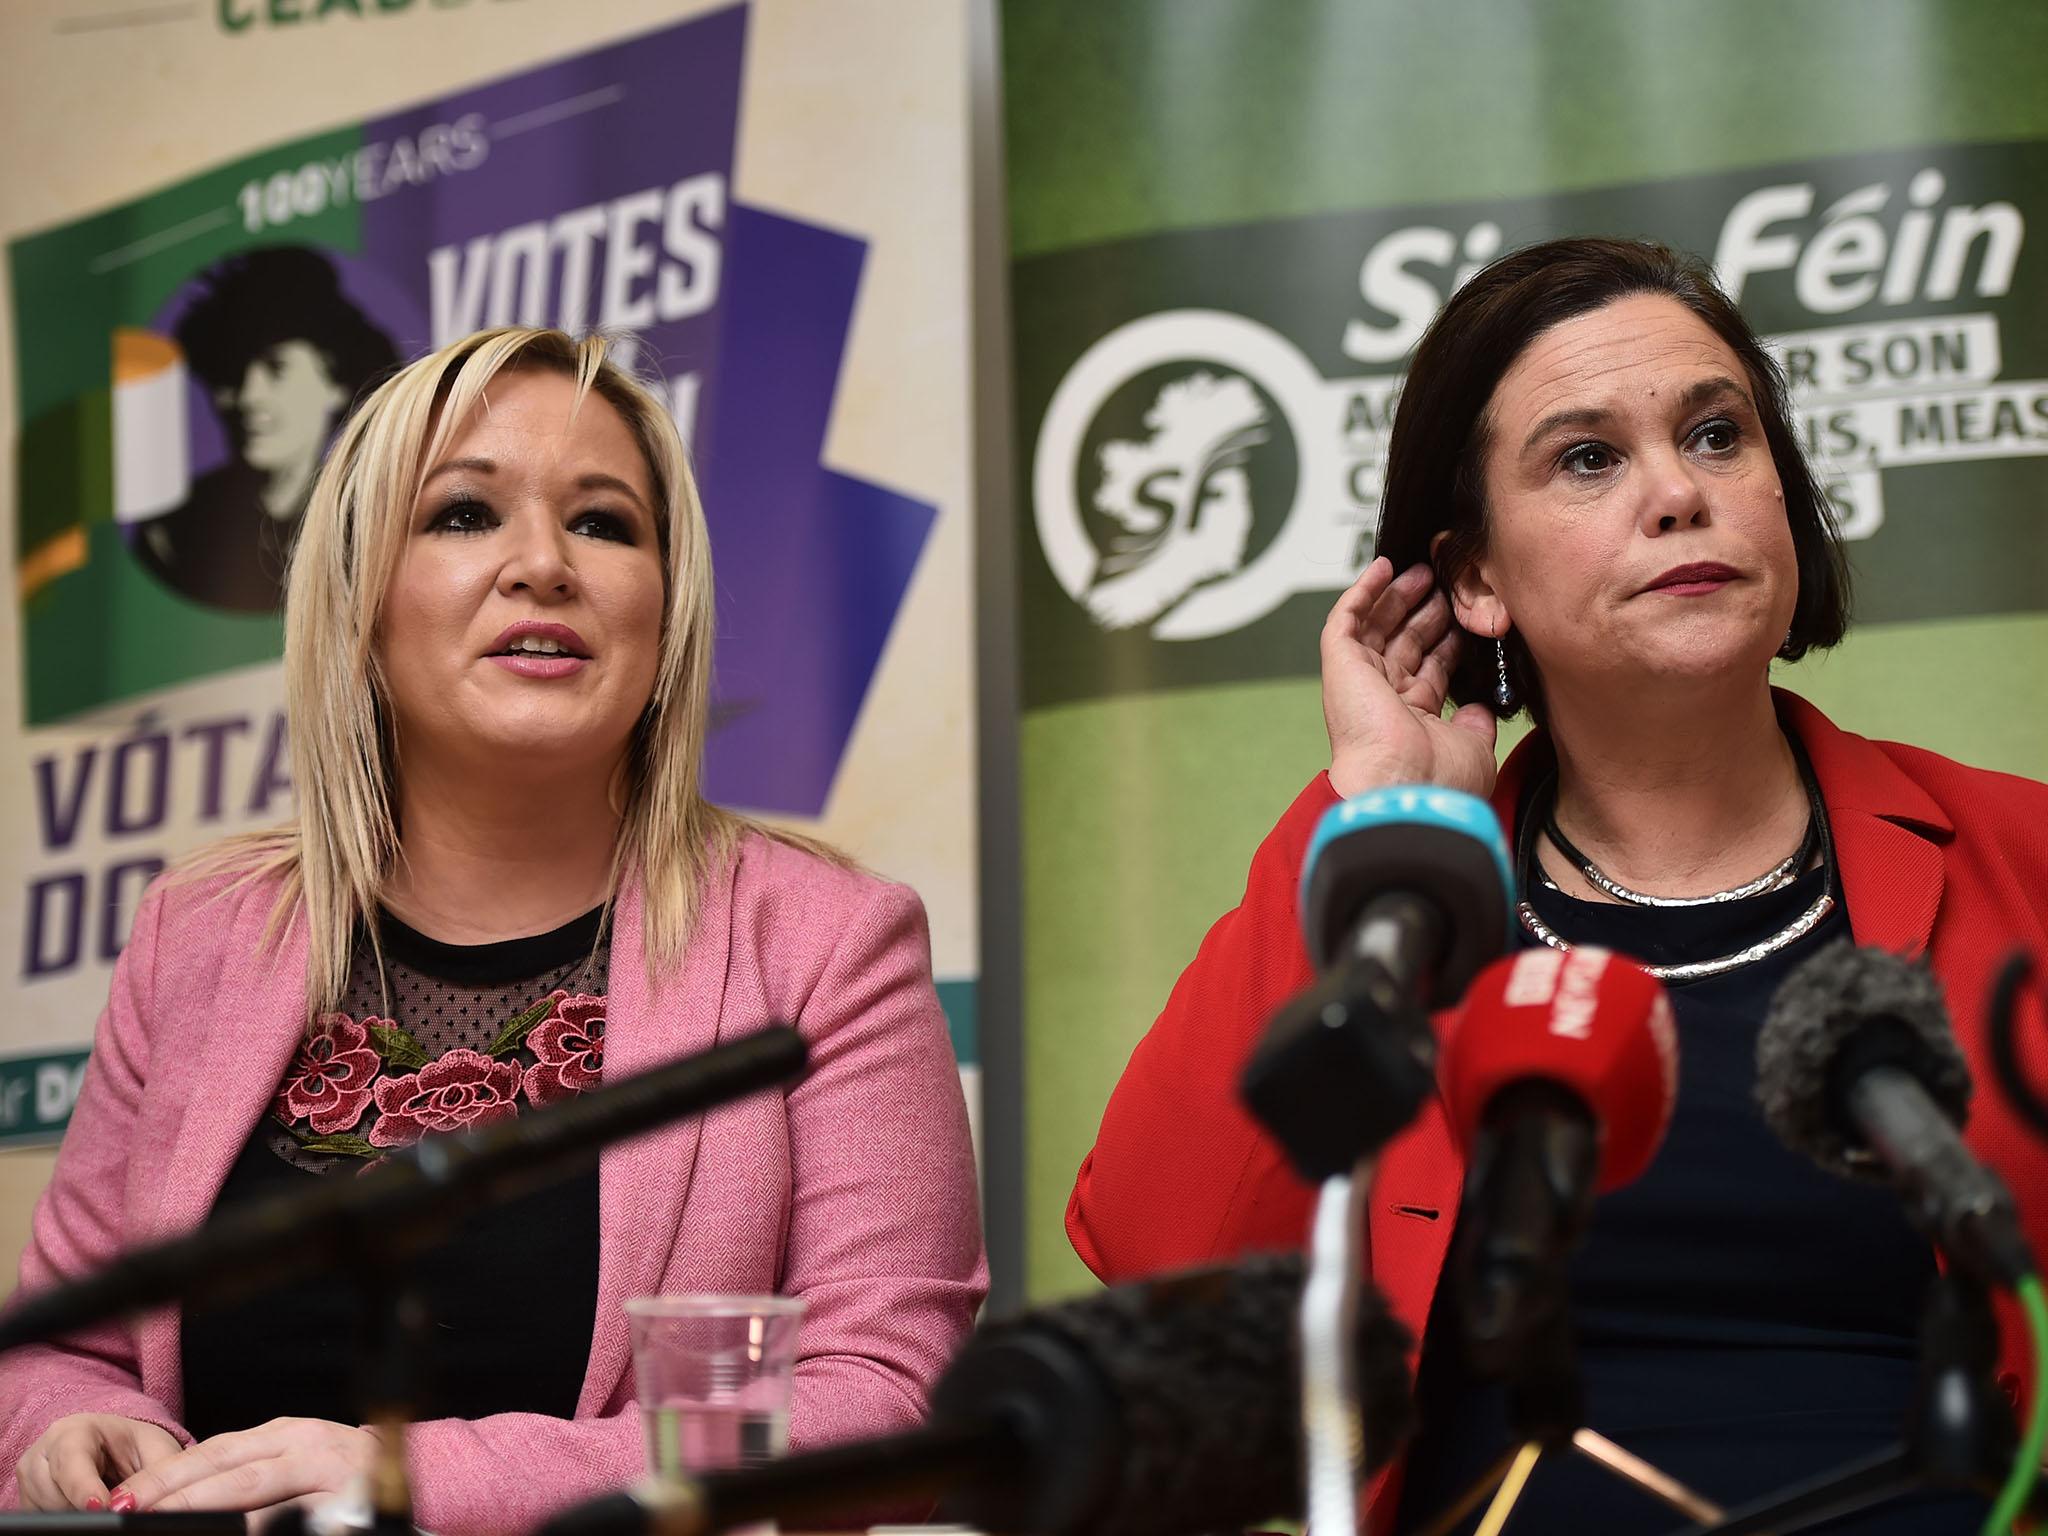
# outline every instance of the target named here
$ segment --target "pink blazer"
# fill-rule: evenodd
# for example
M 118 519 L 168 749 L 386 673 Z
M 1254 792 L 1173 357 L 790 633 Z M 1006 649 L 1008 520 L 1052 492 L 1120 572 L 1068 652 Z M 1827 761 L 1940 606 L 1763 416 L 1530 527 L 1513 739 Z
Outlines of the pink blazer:
M 608 1149 L 600 1161 L 600 1265 L 595 1333 L 573 1421 L 521 1413 L 419 1424 L 409 1440 L 418 1524 L 449 1535 L 529 1528 L 563 1505 L 636 1479 L 644 1460 L 622 1300 L 662 1292 L 786 1293 L 806 1298 L 790 1423 L 793 1447 L 886 1432 L 918 1420 L 930 1385 L 970 1328 L 987 1286 L 973 1159 L 959 1080 L 933 985 L 923 910 L 915 894 L 754 835 L 706 890 L 696 932 L 679 966 L 648 985 L 637 888 L 619 898 L 611 947 L 605 1073 L 617 1079 L 780 1019 L 797 1025 L 813 1052 L 808 1076 L 784 1094 L 765 1093 Z M 303 1030 L 305 942 L 298 924 L 274 947 L 262 939 L 275 889 L 159 885 L 145 898 L 116 971 L 76 1108 L 20 1267 L 23 1293 L 93 1268 L 126 1247 L 181 1234 L 205 1219 L 235 1158 L 274 1094 Z M 16 1461 L 53 1420 L 72 1412 L 103 1411 L 158 1423 L 182 1438 L 179 1321 L 175 1308 L 95 1329 L 66 1348 L 26 1348 L 0 1363 L 0 1502 L 16 1502 Z

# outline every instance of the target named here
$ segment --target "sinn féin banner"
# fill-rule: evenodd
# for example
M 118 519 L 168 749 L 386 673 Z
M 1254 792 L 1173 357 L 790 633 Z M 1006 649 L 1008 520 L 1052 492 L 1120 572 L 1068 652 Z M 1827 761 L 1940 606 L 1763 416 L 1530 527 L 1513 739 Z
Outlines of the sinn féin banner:
M 2026 2 L 1728 0 L 1710 12 L 1613 0 L 1502 7 L 1482 0 L 1312 0 L 1284 7 L 1239 0 L 1127 9 L 1048 0 L 1004 11 L 1021 647 L 1026 1115 L 1031 1291 L 1042 1296 L 1087 1282 L 1060 1229 L 1065 1198 L 1115 1079 L 1209 925 L 1236 902 L 1254 846 L 1328 756 L 1317 699 L 1318 632 L 1333 600 L 1373 555 L 1386 445 L 1410 350 L 1441 304 L 1482 262 L 1553 235 L 1596 233 L 1662 239 L 1708 259 L 1785 365 L 1801 428 L 1838 511 L 1856 575 L 1857 627 L 1846 646 L 1780 671 L 1849 728 L 2039 777 L 2048 766 L 2048 724 L 2032 705 L 2048 684 L 2048 102 L 2038 85 L 2048 14 Z
M 1019 335 L 1033 340 L 1019 392 L 1037 559 L 1027 560 L 1026 700 L 1036 704 L 1117 691 L 1313 671 L 1315 652 L 1297 641 L 1371 557 L 1384 450 L 1408 353 L 1453 287 L 1478 264 L 1509 249 L 1568 232 L 1654 237 L 1705 255 L 1786 368 L 1807 446 L 1824 473 L 1845 537 L 1856 544 L 1859 619 L 1878 622 L 2048 609 L 2048 569 L 2039 560 L 1951 560 L 1957 549 L 2015 550 L 2037 538 L 2048 456 L 2048 247 L 2028 230 L 2048 230 L 2048 142 L 1946 146 L 1846 156 L 1592 191 L 1314 216 L 1123 241 L 1020 263 L 1014 284 Z

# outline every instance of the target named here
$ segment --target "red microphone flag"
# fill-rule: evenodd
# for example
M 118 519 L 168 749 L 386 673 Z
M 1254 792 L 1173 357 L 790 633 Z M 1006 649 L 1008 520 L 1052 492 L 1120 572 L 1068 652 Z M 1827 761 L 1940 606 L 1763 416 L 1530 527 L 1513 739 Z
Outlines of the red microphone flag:
M 1533 1079 L 1563 1087 L 1583 1101 L 1600 1130 L 1600 1164 L 1595 1188 L 1602 1194 L 1626 1184 L 1644 1172 L 1661 1142 L 1676 1098 L 1678 1055 L 1672 1010 L 1662 985 L 1637 966 L 1605 949 L 1580 945 L 1568 952 L 1536 947 L 1496 961 L 1477 976 L 1448 1029 L 1439 1065 L 1439 1079 L 1459 1145 L 1470 1146 L 1496 1094 L 1512 1084 Z

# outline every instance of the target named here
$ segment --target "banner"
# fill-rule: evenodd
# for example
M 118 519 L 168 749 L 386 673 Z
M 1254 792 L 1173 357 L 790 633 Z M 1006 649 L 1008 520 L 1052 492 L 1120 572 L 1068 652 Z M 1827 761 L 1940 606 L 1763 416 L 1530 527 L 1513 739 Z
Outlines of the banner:
M 1026 700 L 1034 704 L 1204 682 L 1314 672 L 1316 652 L 1299 644 L 1371 556 L 1385 449 L 1408 352 L 1460 278 L 1504 250 L 1569 233 L 1654 237 L 1705 256 L 1787 369 L 1804 441 L 1826 479 L 1846 539 L 1856 543 L 1858 619 L 1871 623 L 2048 609 L 2048 563 L 2015 559 L 1959 568 L 1946 558 L 1957 546 L 2018 550 L 2038 538 L 2048 442 L 2048 241 L 2027 242 L 2029 224 L 2048 231 L 2048 140 L 1845 156 L 1585 192 L 1327 215 L 1116 242 L 1019 263 L 1014 282 L 1035 558 L 1026 560 Z
M 942 5 L 915 5 L 916 41 L 895 37 L 902 6 L 662 3 L 340 7 L 269 3 L 93 10 L 54 2 L 8 12 L 3 42 L 46 107 L 78 117 L 87 81 L 123 77 L 118 64 L 153 50 L 227 118 L 175 130 L 180 104 L 79 125 L 104 145 L 108 176 L 60 188 L 11 150 L 46 214 L 7 223 L 7 351 L 14 373 L 12 490 L 20 686 L 14 791 L 0 799 L 16 852 L 5 908 L 17 958 L 18 1004 L 0 1036 L 0 1142 L 52 1139 L 68 1114 L 90 1029 L 141 890 L 169 859 L 214 835 L 279 821 L 292 807 L 279 671 L 281 570 L 314 472 L 346 406 L 379 371 L 483 326 L 519 323 L 616 332 L 662 389 L 690 447 L 713 537 L 719 620 L 707 790 L 719 802 L 802 825 L 920 890 L 933 915 L 935 960 L 970 1090 L 975 1069 L 975 894 L 966 377 L 965 23 Z M 135 192 L 131 167 L 159 161 L 168 137 L 186 164 Z M 863 82 L 879 69 L 901 70 L 906 89 L 878 100 Z
M 2011 703 L 2048 690 L 2048 110 L 2007 56 L 2039 57 L 2040 19 L 2022 4 L 1983 6 L 1958 23 L 1940 6 L 1732 6 L 1679 43 L 1664 12 L 1619 1 L 1550 8 L 1327 3 L 1286 9 L 1217 0 L 1165 15 L 1006 12 L 1021 624 L 1027 1094 L 1032 1290 L 1054 1293 L 1084 1278 L 1060 1230 L 1061 1207 L 1116 1075 L 1209 923 L 1235 904 L 1255 844 L 1327 756 L 1317 698 L 1318 632 L 1333 600 L 1372 557 L 1386 447 L 1409 353 L 1442 303 L 1481 263 L 1565 233 L 1657 238 L 1706 258 L 1785 367 L 1801 432 L 1834 502 L 1855 568 L 1857 630 L 1845 647 L 1784 674 L 1847 726 L 2039 777 L 2048 767 L 2048 721 Z

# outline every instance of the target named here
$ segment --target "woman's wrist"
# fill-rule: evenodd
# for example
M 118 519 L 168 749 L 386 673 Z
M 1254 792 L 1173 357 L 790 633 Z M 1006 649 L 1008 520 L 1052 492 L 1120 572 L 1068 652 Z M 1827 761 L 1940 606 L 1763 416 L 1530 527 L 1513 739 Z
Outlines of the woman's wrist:
M 1393 785 L 1433 782 L 1427 774 L 1402 770 L 1380 758 L 1334 753 L 1328 773 L 1331 783 L 1340 797 L 1348 799 Z

